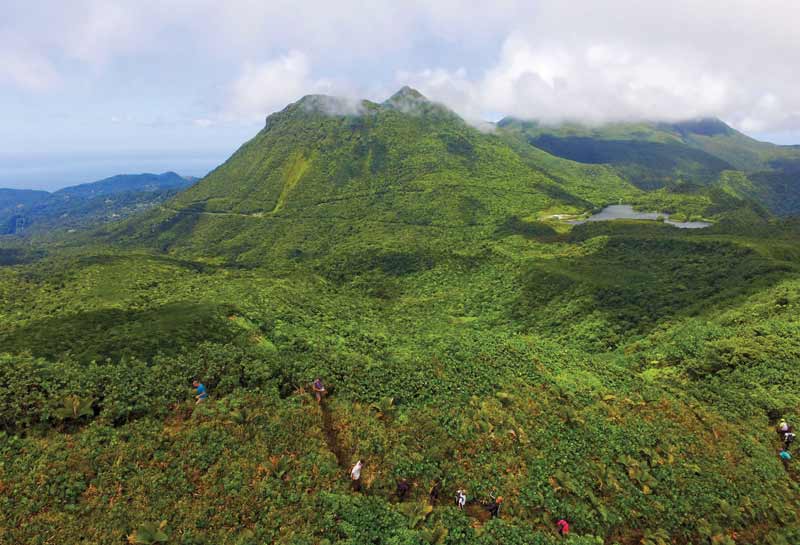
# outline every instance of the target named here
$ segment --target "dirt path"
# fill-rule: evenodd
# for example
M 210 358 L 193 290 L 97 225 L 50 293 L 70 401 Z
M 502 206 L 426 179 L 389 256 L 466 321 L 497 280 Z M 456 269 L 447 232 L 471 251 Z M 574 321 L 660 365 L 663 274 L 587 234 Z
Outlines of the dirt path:
M 475 500 L 468 502 L 464 509 L 467 516 L 473 519 L 472 526 L 477 527 L 481 526 L 492 517 L 486 508 Z
M 324 400 L 320 403 L 320 407 L 322 414 L 322 428 L 328 448 L 335 456 L 338 464 L 345 472 L 349 472 L 349 458 L 343 450 L 338 440 L 338 435 L 334 427 L 331 413 L 326 401 Z

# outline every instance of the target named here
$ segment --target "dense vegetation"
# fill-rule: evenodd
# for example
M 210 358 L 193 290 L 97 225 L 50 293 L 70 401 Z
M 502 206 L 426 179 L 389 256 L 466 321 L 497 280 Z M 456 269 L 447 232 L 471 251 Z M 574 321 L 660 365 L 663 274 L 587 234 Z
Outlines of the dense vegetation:
M 677 123 L 619 123 L 596 127 L 568 124 L 557 126 L 543 126 L 533 122 L 507 118 L 497 123 L 500 130 L 554 155 L 586 164 L 606 166 L 623 178 L 644 189 L 695 187 L 695 192 L 703 193 L 704 187 L 711 187 L 711 191 L 722 189 L 737 196 L 756 200 L 777 215 L 800 214 L 800 146 L 781 146 L 757 141 L 742 134 L 716 119 L 701 119 Z
M 800 358 L 800 229 L 794 221 L 778 221 L 735 191 L 639 190 L 607 165 L 585 165 L 553 157 L 510 133 L 482 134 L 408 88 L 385 103 L 353 105 L 312 96 L 269 118 L 265 129 L 204 181 L 163 206 L 78 241 L 56 240 L 34 247 L 9 241 L 0 250 L 0 490 L 0 543 L 353 544 L 720 544 L 794 544 L 800 540 L 800 473 L 778 461 L 774 424 L 781 415 L 800 422 L 797 363 Z M 713 228 L 688 232 L 655 222 L 627 221 L 570 226 L 549 216 L 584 211 L 621 199 L 717 220 Z M 364 458 L 363 493 L 351 492 L 346 472 L 358 458 Z M 321 407 L 309 393 L 312 378 L 320 375 L 332 393 Z M 500 518 L 489 520 L 480 505 L 496 494 L 506 498 Z M 212 397 L 195 406 L 190 380 L 201 376 Z M 399 503 L 393 492 L 400 477 L 412 483 L 409 499 Z M 474 504 L 459 512 L 451 498 L 462 486 Z M 554 531 L 558 519 L 569 519 L 573 535 L 564 541 Z M 429 506 L 429 491 L 439 481 L 440 502 Z

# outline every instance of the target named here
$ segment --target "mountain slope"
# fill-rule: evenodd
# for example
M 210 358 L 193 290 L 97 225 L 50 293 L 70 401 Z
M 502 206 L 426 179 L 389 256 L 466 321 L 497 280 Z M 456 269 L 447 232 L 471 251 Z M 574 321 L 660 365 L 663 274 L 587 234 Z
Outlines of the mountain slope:
M 443 106 L 430 102 L 412 89 L 403 89 L 381 105 L 365 101 L 352 105 L 330 97 L 310 96 L 269 117 L 264 129 L 201 182 L 165 205 L 163 212 L 150 218 L 145 226 L 132 227 L 123 235 L 148 240 L 156 235 L 159 247 L 214 252 L 248 262 L 260 262 L 267 250 L 284 255 L 323 255 L 335 241 L 339 244 L 358 237 L 383 241 L 391 234 L 399 249 L 408 244 L 446 247 L 453 240 L 467 240 L 488 234 L 513 218 L 533 218 L 540 211 L 554 207 L 577 212 L 637 190 L 616 176 L 584 176 L 583 183 L 568 183 L 544 169 L 535 167 L 528 156 L 497 135 L 481 133 Z M 421 234 L 444 231 L 448 235 L 418 239 Z
M 677 134 L 647 125 L 612 125 L 606 128 L 593 128 L 571 125 L 553 128 L 545 127 L 532 122 L 525 122 L 507 118 L 498 123 L 499 129 L 517 133 L 532 145 L 557 156 L 584 163 L 612 165 L 624 177 L 643 189 L 655 189 L 680 179 L 706 185 L 714 180 L 722 171 L 734 169 L 731 164 L 702 150 L 687 146 Z
M 569 124 L 558 126 L 546 126 L 530 121 L 507 118 L 497 123 L 501 131 L 557 156 L 587 164 L 608 165 L 618 174 L 643 189 L 650 190 L 685 183 L 703 186 L 716 186 L 731 189 L 730 180 L 720 180 L 733 171 L 741 171 L 749 180 L 731 193 L 737 196 L 755 199 L 777 214 L 785 215 L 800 213 L 800 206 L 795 197 L 800 191 L 800 146 L 780 146 L 755 140 L 739 132 L 717 119 L 700 119 L 674 123 L 614 123 L 597 127 Z

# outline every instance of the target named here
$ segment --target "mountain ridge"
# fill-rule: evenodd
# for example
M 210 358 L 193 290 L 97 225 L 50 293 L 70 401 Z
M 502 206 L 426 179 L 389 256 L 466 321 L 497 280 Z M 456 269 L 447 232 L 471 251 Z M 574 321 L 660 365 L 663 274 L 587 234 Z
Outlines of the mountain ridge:
M 210 251 L 253 264 L 267 248 L 319 258 L 335 244 L 374 226 L 404 225 L 409 231 L 462 226 L 479 236 L 523 219 L 535 223 L 557 214 L 580 214 L 620 201 L 685 217 L 714 219 L 764 202 L 781 213 L 791 202 L 766 189 L 768 184 L 727 175 L 736 168 L 720 157 L 682 140 L 686 134 L 734 136 L 740 135 L 717 120 L 686 121 L 667 130 L 663 124 L 615 127 L 618 136 L 637 140 L 594 139 L 588 149 L 596 156 L 571 155 L 558 148 L 561 136 L 544 133 L 537 137 L 538 124 L 507 119 L 490 132 L 475 128 L 451 110 L 432 101 L 410 87 L 404 87 L 383 102 L 355 101 L 324 95 L 308 95 L 267 117 L 263 129 L 199 183 L 146 217 L 127 223 L 109 236 L 116 239 L 181 251 Z M 302 216 L 305 227 L 288 231 L 279 225 Z M 335 221 L 352 221 L 348 234 L 341 233 Z M 753 218 L 764 215 L 759 211 L 743 212 Z
M 10 189 L 0 189 L 0 235 L 28 233 L 32 228 L 42 233 L 48 229 L 79 228 L 119 219 L 142 211 L 166 200 L 178 192 L 197 182 L 198 178 L 181 176 L 169 171 L 161 174 L 146 173 L 117 175 L 100 180 L 66 187 L 53 192 Z
M 576 123 L 548 126 L 512 118 L 505 118 L 498 123 L 499 130 L 509 132 L 535 146 L 560 157 L 585 163 L 610 165 L 622 176 L 643 189 L 651 190 L 687 182 L 726 190 L 725 172 L 738 170 L 746 177 L 748 190 L 738 194 L 758 201 L 780 215 L 799 214 L 800 209 L 794 196 L 800 191 L 800 147 L 778 145 L 756 140 L 734 129 L 717 118 L 702 118 L 672 123 L 660 122 L 614 123 L 598 126 L 581 125 Z
M 316 248 L 314 254 L 331 245 L 325 228 L 311 227 L 315 222 L 352 221 L 352 236 L 369 225 L 406 225 L 409 230 L 454 226 L 489 232 L 508 222 L 511 216 L 535 218 L 537 212 L 554 206 L 576 211 L 638 192 L 635 188 L 610 172 L 569 167 L 570 176 L 550 176 L 549 171 L 532 164 L 529 151 L 520 151 L 499 136 L 479 131 L 447 108 L 430 101 L 412 89 L 406 87 L 381 104 L 362 100 L 360 109 L 344 108 L 341 101 L 312 94 L 268 117 L 262 130 L 199 183 L 178 196 L 137 226 L 130 222 L 120 232 L 163 245 L 191 243 L 211 249 L 222 243 L 226 253 L 238 247 L 286 245 L 286 252 L 294 252 L 301 238 Z M 310 233 L 283 231 L 277 223 L 306 216 Z M 211 231 L 222 233 L 235 229 L 239 243 L 221 239 Z M 258 243 L 250 239 L 260 232 Z

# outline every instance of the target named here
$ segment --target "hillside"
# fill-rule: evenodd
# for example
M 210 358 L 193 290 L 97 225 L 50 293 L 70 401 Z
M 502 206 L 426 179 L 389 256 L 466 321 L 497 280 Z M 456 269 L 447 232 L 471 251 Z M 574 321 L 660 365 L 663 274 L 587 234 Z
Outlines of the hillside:
M 21 226 L 18 224 L 24 224 L 24 216 L 22 212 L 30 209 L 45 200 L 50 194 L 44 191 L 13 189 L 6 189 L 0 189 L 0 233 L 4 234 L 9 233 L 13 233 Z
M 0 543 L 167 543 L 220 545 L 301 544 L 589 545 L 794 544 L 800 540 L 800 471 L 778 460 L 777 419 L 800 422 L 800 249 L 799 223 L 775 219 L 733 188 L 746 186 L 736 177 L 726 188 L 645 190 L 630 183 L 614 165 L 570 161 L 533 146 L 512 128 L 484 133 L 407 87 L 383 103 L 308 96 L 267 118 L 264 129 L 204 179 L 158 207 L 72 241 L 0 248 L 0 329 Z M 711 228 L 690 230 L 650 221 L 592 222 L 574 226 L 550 216 L 581 212 L 621 201 L 713 218 Z M 362 492 L 354 492 L 347 473 L 363 458 Z M 201 378 L 211 397 L 196 406 L 191 380 Z M 489 519 L 485 505 L 499 495 L 505 499 L 498 519 Z M 329 393 L 318 405 L 310 388 L 320 376 Z M 559 518 L 569 519 L 572 536 L 562 540 L 554 530 Z M 453 504 L 454 494 L 463 487 L 470 502 L 463 512 Z M 411 484 L 407 499 L 396 497 L 400 478 Z
M 98 181 L 69 187 L 53 192 L 0 189 L 0 235 L 42 233 L 53 230 L 72 228 L 83 228 L 121 219 L 148 209 L 164 201 L 196 182 L 195 178 L 185 178 L 173 172 L 159 174 L 118 175 Z
M 262 264 L 266 253 L 301 261 L 322 259 L 332 246 L 353 238 L 363 247 L 353 251 L 369 254 L 397 254 L 414 262 L 471 240 L 479 240 L 511 225 L 545 234 L 559 228 L 541 221 L 555 213 L 579 213 L 622 200 L 692 216 L 714 216 L 744 204 L 731 202 L 749 195 L 731 196 L 721 205 L 713 194 L 648 194 L 626 180 L 617 171 L 604 165 L 586 165 L 553 156 L 510 136 L 508 132 L 486 133 L 472 127 L 445 107 L 431 102 L 412 89 L 404 89 L 382 104 L 363 101 L 355 105 L 332 97 L 308 96 L 266 119 L 265 128 L 200 183 L 163 206 L 160 211 L 114 232 L 111 239 L 150 245 L 169 252 L 216 255 L 245 265 Z M 437 236 L 420 238 L 418 233 L 436 231 Z M 353 256 L 357 260 L 374 258 Z
M 607 165 L 619 175 L 639 187 L 650 190 L 684 184 L 721 188 L 734 196 L 757 200 L 778 215 L 790 215 L 800 213 L 796 196 L 800 191 L 800 146 L 780 146 L 755 140 L 735 130 L 718 119 L 701 119 L 676 123 L 617 123 L 594 127 L 571 124 L 548 126 L 506 117 L 497 124 L 502 132 L 556 156 L 590 165 Z M 732 186 L 730 180 L 734 171 L 739 172 L 738 183 Z
M 173 172 L 166 172 L 161 174 L 146 173 L 142 174 L 127 174 L 117 175 L 94 182 L 67 187 L 52 193 L 56 196 L 75 198 L 89 198 L 131 192 L 150 192 L 162 190 L 182 190 L 195 183 L 198 178 L 181 176 Z
M 159 246 L 201 252 L 208 248 L 242 262 L 259 263 L 268 248 L 271 254 L 301 258 L 323 256 L 333 243 L 352 238 L 375 245 L 363 251 L 371 254 L 391 239 L 393 250 L 414 261 L 448 243 L 444 237 L 416 238 L 418 231 L 462 229 L 458 236 L 483 237 L 506 218 L 530 216 L 536 211 L 558 203 L 586 204 L 578 197 L 566 193 L 548 177 L 529 169 L 501 140 L 481 134 L 445 108 L 409 91 L 402 91 L 383 104 L 363 102 L 355 106 L 357 111 L 339 114 L 349 107 L 329 97 L 309 96 L 268 118 L 265 128 L 197 186 L 176 199 L 143 230 L 146 238 L 157 232 Z

